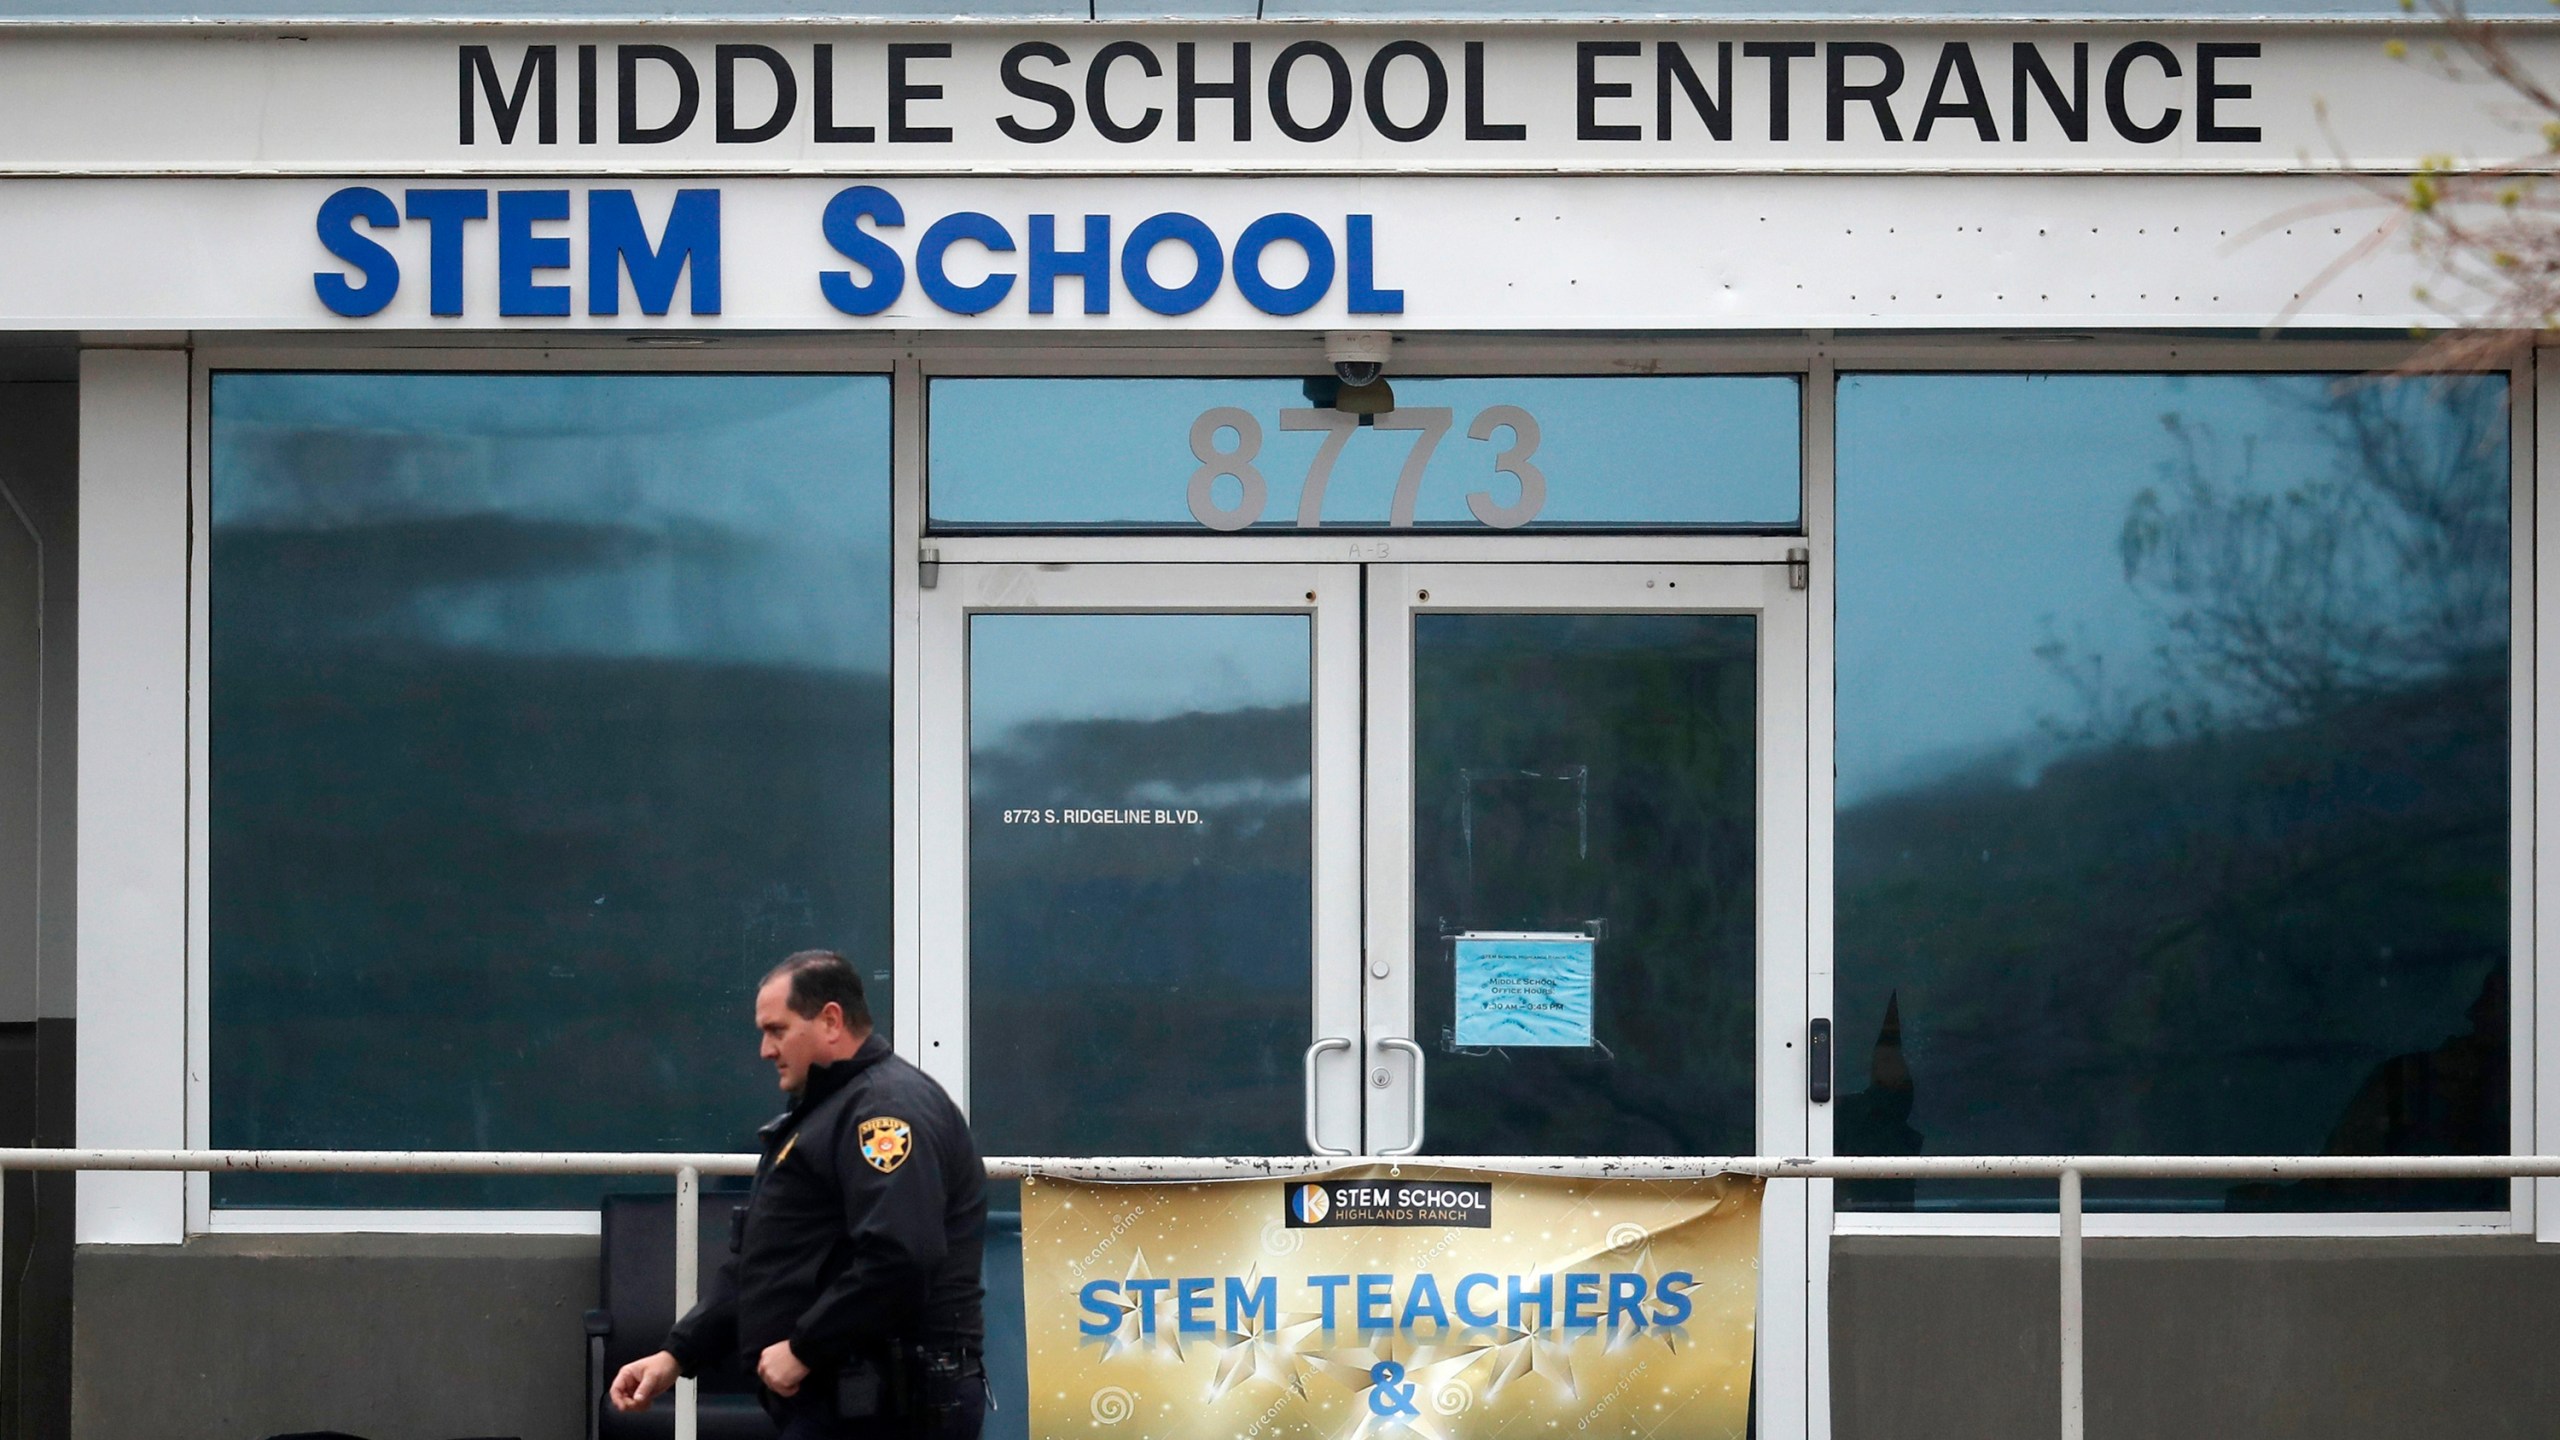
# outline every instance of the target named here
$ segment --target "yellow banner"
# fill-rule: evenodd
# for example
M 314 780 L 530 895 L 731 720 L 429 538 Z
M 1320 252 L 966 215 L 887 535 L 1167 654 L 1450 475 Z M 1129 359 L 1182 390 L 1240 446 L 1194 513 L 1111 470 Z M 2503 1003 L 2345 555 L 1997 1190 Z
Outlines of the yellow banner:
M 1436 1440 L 1567 1435 L 1743 1437 L 1748 1421 L 1757 1291 L 1761 1180 L 1729 1176 L 1690 1180 L 1575 1180 L 1408 1166 L 1348 1170 L 1310 1180 L 1124 1185 L 1033 1179 L 1023 1185 L 1024 1274 L 1032 1435 L 1038 1440 L 1352 1440 L 1405 1433 Z

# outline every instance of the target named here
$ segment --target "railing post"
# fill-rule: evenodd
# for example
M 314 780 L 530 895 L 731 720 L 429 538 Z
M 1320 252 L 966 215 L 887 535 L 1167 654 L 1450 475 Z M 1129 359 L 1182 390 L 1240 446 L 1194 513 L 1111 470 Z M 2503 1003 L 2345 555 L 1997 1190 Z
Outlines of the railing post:
M 699 1287 L 699 1233 L 700 1173 L 694 1166 L 684 1166 L 677 1171 L 676 1183 L 674 1272 L 676 1313 L 680 1318 L 696 1304 Z M 674 1440 L 697 1440 L 697 1384 L 693 1378 L 678 1378 L 675 1390 Z
M 2085 1440 L 2084 1402 L 2082 1194 L 2082 1176 L 2078 1170 L 2066 1168 L 2061 1173 L 2059 1211 L 2060 1312 L 2059 1351 L 2061 1440 Z

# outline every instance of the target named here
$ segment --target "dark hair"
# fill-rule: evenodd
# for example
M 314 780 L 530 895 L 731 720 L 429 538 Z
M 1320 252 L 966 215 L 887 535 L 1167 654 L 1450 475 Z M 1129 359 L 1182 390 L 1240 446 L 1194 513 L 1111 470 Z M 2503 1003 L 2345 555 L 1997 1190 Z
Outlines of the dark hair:
M 803 1018 L 815 1018 L 829 1002 L 836 1003 L 848 1026 L 867 1027 L 873 1022 L 859 974 L 845 957 L 835 951 L 815 949 L 793 953 L 767 972 L 759 987 L 785 977 L 789 978 L 788 1006 Z

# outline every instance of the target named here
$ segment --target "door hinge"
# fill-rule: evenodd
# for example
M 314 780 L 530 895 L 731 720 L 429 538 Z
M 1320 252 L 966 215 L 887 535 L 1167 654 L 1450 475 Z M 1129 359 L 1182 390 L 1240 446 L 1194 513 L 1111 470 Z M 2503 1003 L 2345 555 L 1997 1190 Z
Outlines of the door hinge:
M 1809 589 L 1810 575 L 1810 553 L 1807 547 L 1793 547 L 1787 551 L 1788 580 L 1791 590 L 1803 591 Z
M 930 590 L 937 587 L 939 567 L 939 550 L 933 547 L 921 547 L 919 555 L 919 585 L 921 589 Z

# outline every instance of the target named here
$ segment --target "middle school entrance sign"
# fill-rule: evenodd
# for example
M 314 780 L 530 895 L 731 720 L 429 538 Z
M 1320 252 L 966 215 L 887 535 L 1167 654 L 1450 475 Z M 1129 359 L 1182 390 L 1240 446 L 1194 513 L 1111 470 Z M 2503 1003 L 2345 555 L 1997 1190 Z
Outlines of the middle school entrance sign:
M 1762 1181 L 1728 1176 L 1681 1180 L 1582 1180 L 1405 1166 L 1362 1167 L 1312 1179 L 1141 1186 L 1030 1179 L 1024 1186 L 1024 1276 L 1032 1433 L 1154 1440 L 1343 1440 L 1406 1433 L 1442 1440 L 1592 1431 L 1742 1437 L 1750 1411 Z

